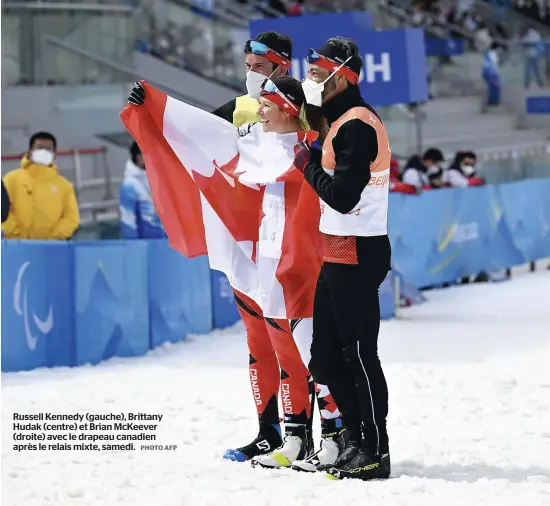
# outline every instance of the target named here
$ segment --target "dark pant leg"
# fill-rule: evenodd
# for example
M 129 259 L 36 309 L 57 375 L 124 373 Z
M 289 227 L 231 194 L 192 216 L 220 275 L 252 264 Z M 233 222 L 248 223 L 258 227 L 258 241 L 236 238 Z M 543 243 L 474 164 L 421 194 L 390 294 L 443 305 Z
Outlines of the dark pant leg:
M 383 454 L 388 452 L 388 439 L 386 427 L 386 420 L 388 412 L 388 394 L 387 385 L 378 355 L 378 335 L 380 324 L 380 312 L 378 294 L 379 287 L 387 273 L 387 267 L 383 262 L 362 266 L 357 265 L 325 264 L 325 273 L 332 297 L 337 330 L 340 338 L 346 368 L 353 376 L 353 383 L 363 426 L 363 445 L 375 454 Z
M 354 378 L 351 371 L 344 361 L 339 337 L 337 331 L 332 298 L 325 274 L 326 264 L 324 264 L 319 275 L 315 293 L 313 327 L 313 337 L 311 349 L 311 360 L 309 366 L 310 371 L 316 383 L 326 384 L 343 418 L 343 422 L 349 432 L 350 440 L 361 441 L 361 418 Z M 322 411 L 323 406 L 319 405 Z

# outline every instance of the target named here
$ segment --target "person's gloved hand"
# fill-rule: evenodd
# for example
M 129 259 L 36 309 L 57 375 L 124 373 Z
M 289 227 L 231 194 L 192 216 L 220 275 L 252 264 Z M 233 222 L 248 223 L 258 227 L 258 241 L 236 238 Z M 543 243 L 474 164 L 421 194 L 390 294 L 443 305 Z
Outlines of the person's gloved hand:
M 310 146 L 303 142 L 299 142 L 294 148 L 295 155 L 294 160 L 294 166 L 303 173 L 306 166 L 311 162 L 317 163 L 321 164 L 322 153 L 319 143 L 316 141 Z
M 246 123 L 238 127 L 238 132 L 240 137 L 243 137 L 249 134 L 253 125 L 256 123 L 254 122 L 252 123 Z
M 139 82 L 134 82 L 131 92 L 128 98 L 128 103 L 135 105 L 143 105 L 145 98 L 145 91 L 143 87 Z

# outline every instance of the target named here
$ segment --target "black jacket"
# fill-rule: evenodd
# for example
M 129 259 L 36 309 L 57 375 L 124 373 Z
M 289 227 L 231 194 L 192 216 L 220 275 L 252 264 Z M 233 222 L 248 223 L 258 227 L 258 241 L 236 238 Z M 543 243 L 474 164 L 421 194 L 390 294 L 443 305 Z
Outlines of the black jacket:
M 213 114 L 233 124 L 233 115 L 236 108 L 236 99 L 232 99 L 232 100 L 212 111 L 212 115 Z
M 10 208 L 10 205 L 9 196 L 6 189 L 4 184 L 2 180 L 1 187 L 1 219 L 2 223 L 6 221 L 8 217 Z
M 350 212 L 359 202 L 363 191 L 370 179 L 370 165 L 376 158 L 378 154 L 377 134 L 374 128 L 359 119 L 353 119 L 343 124 L 332 141 L 335 157 L 336 165 L 333 176 L 328 175 L 323 169 L 321 162 L 321 152 L 317 150 L 312 150 L 312 158 L 305 170 L 306 179 L 322 200 L 335 210 L 343 214 Z M 330 125 L 350 109 L 356 107 L 365 107 L 378 116 L 375 110 L 364 102 L 357 86 L 350 86 L 347 90 L 336 96 L 322 108 L 323 115 Z
M 345 214 L 353 210 L 360 201 L 361 195 L 371 178 L 370 166 L 378 156 L 378 147 L 377 132 L 373 127 L 358 119 L 353 119 L 342 124 L 332 142 L 336 164 L 333 176 L 326 173 L 321 164 L 321 150 L 312 150 L 311 160 L 306 166 L 304 174 L 307 181 L 325 203 L 338 212 Z M 390 270 L 391 248 L 387 234 L 382 236 L 364 237 L 358 236 L 354 239 L 358 264 L 365 266 L 380 265 L 383 269 Z M 357 86 L 351 86 L 322 107 L 322 113 L 330 125 L 350 109 L 356 107 L 364 107 L 381 119 L 374 109 L 363 101 Z

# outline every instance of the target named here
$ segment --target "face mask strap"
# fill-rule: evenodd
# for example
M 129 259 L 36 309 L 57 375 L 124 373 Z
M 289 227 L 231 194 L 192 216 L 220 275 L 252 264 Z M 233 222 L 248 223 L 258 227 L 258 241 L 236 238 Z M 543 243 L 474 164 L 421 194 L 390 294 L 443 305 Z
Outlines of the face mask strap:
M 332 77 L 336 74 L 342 75 L 349 81 L 353 84 L 357 84 L 359 77 L 352 70 L 345 67 L 346 63 L 351 60 L 352 56 L 349 56 L 342 64 L 338 66 L 338 68 L 334 70 L 330 76 L 325 80 L 323 84 L 324 84 Z M 344 70 L 348 70 L 348 72 L 341 72 Z M 349 78 L 353 77 L 353 79 Z M 345 74 L 350 74 L 348 75 Z

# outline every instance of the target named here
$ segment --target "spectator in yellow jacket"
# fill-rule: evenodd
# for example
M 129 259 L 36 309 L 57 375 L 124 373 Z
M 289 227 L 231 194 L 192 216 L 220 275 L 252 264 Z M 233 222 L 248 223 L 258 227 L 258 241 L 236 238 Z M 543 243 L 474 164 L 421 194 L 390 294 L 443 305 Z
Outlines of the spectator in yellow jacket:
M 9 197 L 10 207 L 8 218 L 2 225 L 4 237 L 8 239 L 63 240 L 71 238 L 79 225 L 79 214 L 77 202 L 73 187 L 70 182 L 59 174 L 54 163 L 57 144 L 55 137 L 47 132 L 38 132 L 30 138 L 28 153 L 23 157 L 20 168 L 5 175 L 3 181 Z

